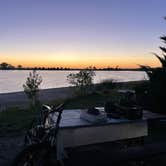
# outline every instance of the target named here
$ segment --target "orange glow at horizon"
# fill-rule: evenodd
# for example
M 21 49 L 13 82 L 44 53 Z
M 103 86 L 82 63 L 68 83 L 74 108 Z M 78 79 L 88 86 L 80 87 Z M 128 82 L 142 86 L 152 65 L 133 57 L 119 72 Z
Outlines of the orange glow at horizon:
M 62 55 L 57 57 L 55 56 L 49 56 L 51 57 L 43 56 L 27 56 L 14 58 L 7 56 L 0 56 L 0 63 L 5 62 L 9 63 L 15 66 L 21 65 L 24 67 L 60 67 L 79 68 L 84 68 L 90 66 L 94 66 L 98 68 L 110 67 L 114 67 L 118 66 L 120 68 L 138 68 L 140 64 L 142 65 L 146 65 L 154 67 L 159 66 L 160 66 L 160 64 L 156 57 L 150 56 L 144 57 L 134 56 L 136 57 L 126 56 L 118 56 L 114 57 L 110 56 L 111 57 L 101 56 L 92 57 L 84 56 L 68 56 Z

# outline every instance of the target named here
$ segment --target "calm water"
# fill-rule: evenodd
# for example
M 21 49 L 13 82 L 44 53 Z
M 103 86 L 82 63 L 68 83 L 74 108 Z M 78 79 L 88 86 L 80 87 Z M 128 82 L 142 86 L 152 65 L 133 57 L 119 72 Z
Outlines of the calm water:
M 28 75 L 30 71 L 16 71 L 18 70 L 10 71 L 2 71 L 1 69 L 0 74 L 0 93 L 5 93 L 12 92 L 23 91 L 22 85 L 24 84 Z M 98 83 L 106 79 L 113 79 L 118 82 L 135 81 L 142 80 L 146 78 L 146 74 L 144 72 L 140 71 L 96 71 L 96 75 L 94 78 L 94 83 Z M 60 87 L 65 87 L 70 86 L 66 78 L 69 73 L 75 73 L 78 71 L 39 71 L 38 73 L 42 76 L 43 80 L 42 84 L 41 85 L 41 89 L 55 88 Z

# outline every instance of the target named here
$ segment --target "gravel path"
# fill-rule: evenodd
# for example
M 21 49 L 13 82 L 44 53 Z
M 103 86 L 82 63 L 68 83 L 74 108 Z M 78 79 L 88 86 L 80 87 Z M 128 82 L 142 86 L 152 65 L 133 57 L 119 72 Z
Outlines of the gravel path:
M 14 93 L 10 93 L 0 94 L 0 109 L 1 111 L 6 109 L 6 107 L 17 106 L 27 106 L 28 104 L 28 100 L 24 92 L 16 92 Z M 69 87 L 64 87 L 66 88 L 61 88 L 47 89 L 41 90 L 39 93 L 39 99 L 43 102 L 45 102 L 53 100 L 68 98 L 73 96 L 74 95 L 73 90 L 73 88 Z
M 21 150 L 23 146 L 23 140 L 24 136 L 22 135 L 17 136 L 9 135 L 11 136 L 6 136 L 0 137 L 0 166 L 10 166 L 12 161 L 13 161 L 13 159 L 20 150 L 21 152 Z

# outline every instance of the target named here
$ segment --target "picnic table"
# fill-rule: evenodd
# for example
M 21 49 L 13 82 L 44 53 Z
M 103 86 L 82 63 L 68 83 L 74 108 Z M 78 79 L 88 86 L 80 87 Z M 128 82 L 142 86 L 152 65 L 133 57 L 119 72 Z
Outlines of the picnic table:
M 132 120 L 122 119 L 112 119 L 108 118 L 105 122 L 97 123 L 92 123 L 87 121 L 80 118 L 81 109 L 73 109 L 71 110 L 64 110 L 62 116 L 62 117 L 60 125 L 60 129 L 57 138 L 57 158 L 60 160 L 65 157 L 64 149 L 66 148 L 75 147 L 86 145 L 101 143 L 114 141 L 126 139 L 141 137 L 144 137 L 148 135 L 148 129 L 147 120 L 145 119 Z M 103 110 L 105 109 L 103 108 L 99 108 Z

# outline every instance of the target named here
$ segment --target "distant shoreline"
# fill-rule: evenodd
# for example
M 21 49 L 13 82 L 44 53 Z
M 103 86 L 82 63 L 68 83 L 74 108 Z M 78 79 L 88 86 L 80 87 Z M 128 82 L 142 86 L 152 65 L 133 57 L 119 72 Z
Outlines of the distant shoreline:
M 24 70 L 39 70 L 40 71 L 41 70 L 46 71 L 44 70 L 48 71 L 50 70 L 53 71 L 73 71 L 84 70 L 87 68 L 81 69 L 77 68 L 79 69 L 60 69 L 48 68 L 44 69 L 40 68 L 25 68 L 21 69 L 15 68 L 13 69 L 0 69 L 0 71 L 11 70 L 21 70 L 19 71 Z M 143 71 L 143 70 L 139 68 L 129 69 L 131 68 L 127 69 L 122 69 L 124 68 L 120 69 L 122 68 L 118 69 L 106 68 L 103 68 L 99 69 L 93 69 L 91 70 L 98 71 Z
M 88 68 L 44 68 L 40 67 L 42 68 L 38 67 L 40 68 L 21 68 L 20 70 L 20 68 L 4 69 L 0 69 L 0 71 L 8 71 L 12 70 L 10 71 L 17 70 L 23 71 L 26 70 L 30 70 L 45 71 L 73 71 L 84 70 Z M 90 70 L 97 71 L 144 71 L 140 68 L 103 68 L 93 69 L 93 68 Z

